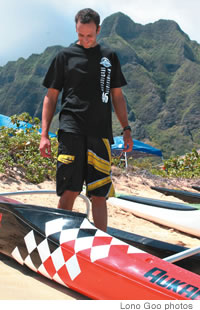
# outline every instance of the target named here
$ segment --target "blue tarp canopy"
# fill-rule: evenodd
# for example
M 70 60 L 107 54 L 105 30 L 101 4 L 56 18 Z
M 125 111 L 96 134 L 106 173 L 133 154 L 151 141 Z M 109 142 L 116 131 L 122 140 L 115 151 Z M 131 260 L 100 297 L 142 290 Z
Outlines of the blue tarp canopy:
M 8 128 L 19 129 L 26 130 L 24 129 L 31 128 L 32 126 L 32 124 L 26 123 L 28 122 L 20 121 L 19 124 L 20 124 L 18 128 L 17 127 L 15 123 L 14 125 L 11 121 L 11 118 L 7 116 L 0 114 L 0 127 L 4 126 L 4 127 Z M 56 137 L 56 134 L 54 134 L 50 132 L 49 131 L 49 136 L 52 137 Z M 39 133 L 41 133 L 41 129 L 39 129 Z
M 152 156 L 157 156 L 162 157 L 162 153 L 161 150 L 155 148 L 149 145 L 134 139 L 133 140 L 134 144 L 133 147 L 133 151 L 126 154 L 129 156 L 137 157 Z M 114 144 L 111 145 L 111 149 L 112 153 L 113 156 L 117 156 L 120 155 L 124 148 L 123 136 L 117 136 L 115 137 L 114 138 Z

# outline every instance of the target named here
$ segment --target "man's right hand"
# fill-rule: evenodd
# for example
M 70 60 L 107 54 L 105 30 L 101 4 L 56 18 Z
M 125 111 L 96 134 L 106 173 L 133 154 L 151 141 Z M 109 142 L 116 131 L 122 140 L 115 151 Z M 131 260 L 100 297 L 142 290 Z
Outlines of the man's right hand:
M 48 137 L 41 137 L 40 146 L 40 148 L 39 146 L 41 156 L 44 157 L 50 158 L 51 156 L 51 143 Z

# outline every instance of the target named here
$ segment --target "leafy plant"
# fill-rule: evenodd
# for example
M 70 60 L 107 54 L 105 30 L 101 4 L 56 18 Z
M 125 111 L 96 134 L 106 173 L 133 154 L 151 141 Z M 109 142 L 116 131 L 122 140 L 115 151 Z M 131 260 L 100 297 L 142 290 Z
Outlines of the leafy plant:
M 155 174 L 160 174 L 164 176 L 173 177 L 191 178 L 200 176 L 200 155 L 197 151 L 197 150 L 193 149 L 191 153 L 187 153 L 184 157 L 179 157 L 181 156 L 171 158 L 165 161 L 164 160 L 164 164 L 161 171 L 155 170 L 154 171 Z
M 55 180 L 56 174 L 57 150 L 58 144 L 56 138 L 51 138 L 51 144 L 52 154 L 51 158 L 42 158 L 39 151 L 40 137 L 39 131 L 40 127 L 40 121 L 37 117 L 33 119 L 28 113 L 23 113 L 19 115 L 14 115 L 10 118 L 12 122 L 17 128 L 10 128 L 0 127 L 0 173 L 16 175 L 16 173 L 20 174 L 22 178 L 26 179 L 33 183 L 40 183 L 47 179 Z M 149 171 L 153 174 L 165 177 L 174 177 L 191 178 L 200 176 L 200 155 L 194 148 L 191 153 L 187 153 L 184 157 L 174 157 L 164 161 L 162 167 L 158 163 L 155 159 L 146 158 L 140 159 L 129 158 L 128 163 L 129 168 L 136 169 L 144 169 Z M 123 162 L 119 156 L 112 158 L 112 165 L 125 169 L 124 160 Z M 20 129 L 21 121 L 25 122 L 25 129 Z
M 6 174 L 11 173 L 15 174 L 16 172 L 20 173 L 22 177 L 34 183 L 38 183 L 42 182 L 46 179 L 50 179 L 55 180 L 56 168 L 57 140 L 56 138 L 52 138 L 51 141 L 52 154 L 51 158 L 44 158 L 40 156 L 39 148 L 40 140 L 40 135 L 38 131 L 40 127 L 39 125 L 40 121 L 37 117 L 33 119 L 28 113 L 22 113 L 20 116 L 14 115 L 11 118 L 12 123 L 16 125 L 16 129 L 10 128 L 0 127 L 0 171 Z M 27 126 L 23 129 L 19 129 L 21 121 L 26 122 Z M 31 124 L 32 126 L 27 125 Z

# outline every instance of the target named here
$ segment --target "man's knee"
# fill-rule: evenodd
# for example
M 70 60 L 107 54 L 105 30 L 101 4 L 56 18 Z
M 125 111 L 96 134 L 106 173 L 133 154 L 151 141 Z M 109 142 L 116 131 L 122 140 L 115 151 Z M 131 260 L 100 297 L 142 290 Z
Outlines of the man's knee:
M 94 201 L 103 201 L 101 202 L 106 201 L 106 197 L 98 196 L 91 196 L 91 200 Z
M 65 198 L 69 197 L 72 198 L 76 198 L 79 194 L 78 190 L 76 193 L 76 191 L 66 190 L 62 193 L 61 197 L 67 197 Z

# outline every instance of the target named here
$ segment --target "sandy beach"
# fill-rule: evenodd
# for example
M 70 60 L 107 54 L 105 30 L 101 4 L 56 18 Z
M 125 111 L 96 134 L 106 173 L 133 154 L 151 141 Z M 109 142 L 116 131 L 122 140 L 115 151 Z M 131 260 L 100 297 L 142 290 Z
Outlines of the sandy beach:
M 0 268 L 1 272 L 0 285 L 0 300 L 83 300 L 88 298 L 70 290 L 32 271 L 25 266 L 18 265 L 18 263 L 2 254 L 0 254 Z M 188 234 L 182 233 L 177 230 L 162 226 L 135 216 L 132 214 L 119 209 L 118 207 L 112 206 L 108 203 L 108 226 L 124 230 L 163 241 L 187 247 L 195 247 L 200 245 L 200 239 Z M 177 202 L 184 202 L 174 197 L 170 196 L 167 197 L 160 193 L 151 190 L 150 186 L 167 186 L 173 188 L 179 188 L 192 191 L 191 185 L 199 185 L 197 180 L 166 180 L 159 177 L 152 178 L 144 173 L 122 173 L 118 168 L 113 168 L 113 181 L 117 193 L 126 193 L 138 196 L 146 197 Z M 13 177 L 0 174 L 0 192 L 22 191 L 35 190 L 55 190 L 55 183 L 51 181 L 46 181 L 38 185 L 36 185 L 21 179 L 20 176 Z M 26 204 L 33 204 L 42 206 L 53 207 L 57 207 L 58 198 L 55 194 L 51 195 L 47 194 L 40 195 L 36 194 L 34 195 L 18 195 L 10 197 Z M 86 205 L 82 199 L 78 197 L 73 210 L 84 213 L 86 212 Z M 91 214 L 89 218 L 92 222 Z

